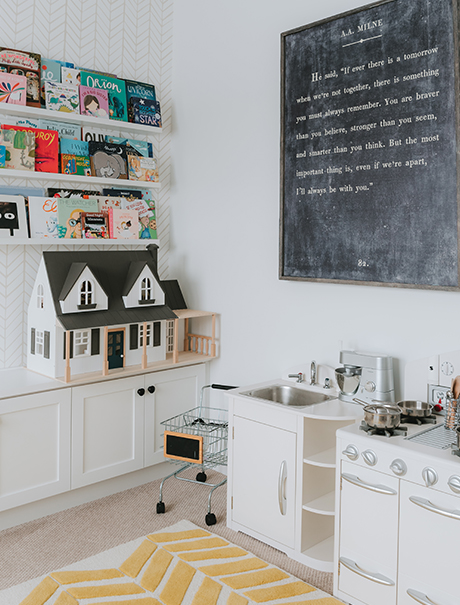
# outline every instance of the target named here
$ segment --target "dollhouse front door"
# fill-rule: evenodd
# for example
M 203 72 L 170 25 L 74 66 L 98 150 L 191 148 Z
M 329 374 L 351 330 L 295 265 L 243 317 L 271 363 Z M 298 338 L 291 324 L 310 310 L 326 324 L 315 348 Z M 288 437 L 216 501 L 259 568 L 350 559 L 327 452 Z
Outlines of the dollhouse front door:
M 107 352 L 108 366 L 109 369 L 119 368 L 124 366 L 124 330 L 118 331 L 112 331 L 108 332 L 108 338 L 107 342 L 108 348 Z

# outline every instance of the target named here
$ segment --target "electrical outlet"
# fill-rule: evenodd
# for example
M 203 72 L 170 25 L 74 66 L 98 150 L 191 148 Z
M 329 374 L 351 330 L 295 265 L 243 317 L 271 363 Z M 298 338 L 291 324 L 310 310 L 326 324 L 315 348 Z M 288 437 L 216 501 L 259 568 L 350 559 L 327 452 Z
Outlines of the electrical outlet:
M 450 389 L 442 386 L 436 385 L 429 385 L 429 403 L 434 405 L 439 404 L 445 408 L 446 402 L 446 394 Z

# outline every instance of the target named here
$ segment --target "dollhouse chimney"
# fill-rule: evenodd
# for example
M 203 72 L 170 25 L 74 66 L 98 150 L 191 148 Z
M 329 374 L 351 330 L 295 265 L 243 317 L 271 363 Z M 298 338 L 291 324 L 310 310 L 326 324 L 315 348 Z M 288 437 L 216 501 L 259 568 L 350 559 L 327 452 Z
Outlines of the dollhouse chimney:
M 158 249 L 159 249 L 158 245 L 154 244 L 149 244 L 147 247 L 147 249 L 150 253 L 155 263 L 156 269 L 158 266 Z

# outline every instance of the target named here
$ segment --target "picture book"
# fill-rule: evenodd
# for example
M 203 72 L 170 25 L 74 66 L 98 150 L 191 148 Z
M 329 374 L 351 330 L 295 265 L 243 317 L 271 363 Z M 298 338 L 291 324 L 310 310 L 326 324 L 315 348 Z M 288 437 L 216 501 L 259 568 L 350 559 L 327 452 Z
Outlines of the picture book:
M 44 196 L 46 191 L 42 188 L 38 188 L 17 186 L 4 186 L 0 188 L 0 194 L 9 195 L 19 195 L 27 198 L 30 196 Z
M 155 101 L 146 99 L 132 98 L 133 112 L 133 122 L 136 123 L 158 127 L 162 126 L 160 106 L 159 102 L 155 100 Z
M 80 69 L 72 67 L 61 66 L 61 81 L 63 84 L 80 85 L 81 81 L 80 74 Z
M 8 122 L 8 124 L 20 126 L 28 126 L 26 127 L 41 129 L 46 130 L 46 128 L 42 128 L 40 124 L 40 120 L 36 120 L 25 118 L 18 118 L 12 122 Z M 7 123 L 6 120 L 5 123 Z
M 91 168 L 90 159 L 86 156 L 78 156 L 71 154 L 61 154 L 61 173 L 66 174 L 70 174 L 87 176 L 91 176 Z
M 59 237 L 58 230 L 57 199 L 51 197 L 33 196 L 29 196 L 28 201 L 28 205 L 30 228 L 30 234 L 32 238 L 45 238 L 50 239 Z
M 136 155 L 140 155 L 146 157 L 153 157 L 153 145 L 148 142 L 110 135 L 106 135 L 105 139 L 107 142 L 112 143 L 124 145 L 126 146 L 126 152 Z
M 109 115 L 110 119 L 127 121 L 126 94 L 126 89 L 124 80 L 85 71 L 81 71 L 81 85 L 106 90 L 108 93 Z
M 91 170 L 93 176 L 116 179 L 127 179 L 126 152 L 126 147 L 122 145 L 117 145 L 104 142 L 104 143 L 90 141 L 88 144 L 89 148 L 89 154 L 91 162 Z
M 49 81 L 57 83 L 61 83 L 61 67 L 73 67 L 74 63 L 59 61 L 60 60 L 47 59 L 42 57 L 41 62 L 41 101 L 42 107 L 45 107 L 45 81 Z
M 0 71 L 6 72 L 27 77 L 27 100 L 26 104 L 32 106 L 41 107 L 41 55 L 37 53 L 28 52 L 2 47 L 0 47 Z
M 88 144 L 86 141 L 70 139 L 64 139 L 60 141 L 60 153 L 80 156 L 89 157 Z
M 138 239 L 139 221 L 138 214 L 135 210 L 111 208 L 109 211 L 109 223 L 110 237 L 113 239 Z
M 79 89 L 80 97 L 80 114 L 98 118 L 109 118 L 109 113 L 108 92 L 102 89 L 89 87 L 80 85 Z
M 82 234 L 83 238 L 96 239 L 105 239 L 109 238 L 109 231 L 108 216 L 107 212 L 82 212 Z
M 39 119 L 39 127 L 43 129 L 52 130 L 58 131 L 59 139 L 75 139 L 79 140 L 81 136 L 81 128 L 79 125 L 57 121 L 45 119 Z
M 0 145 L 0 168 L 5 168 L 6 156 L 6 149 L 4 145 Z
M 81 127 L 81 136 L 82 140 L 89 142 L 91 141 L 104 142 L 106 141 L 106 132 L 107 131 L 95 128 Z
M 0 72 L 0 102 L 5 103 L 21 105 L 26 105 L 27 91 L 27 79 L 25 76 L 4 72 Z
M 159 178 L 156 159 L 154 158 L 145 157 L 128 154 L 127 158 L 128 162 L 128 176 L 129 180 L 156 182 L 160 181 Z
M 154 85 L 130 80 L 125 80 L 126 91 L 127 107 L 128 117 L 128 121 L 134 122 L 134 116 L 132 100 L 133 98 L 144 99 L 149 99 L 155 101 L 156 99 L 155 89 Z
M 143 195 L 142 196 L 142 191 L 133 189 L 121 189 L 107 188 L 103 188 L 102 192 L 104 196 L 111 197 L 121 197 L 127 200 L 142 199 Z
M 104 212 L 108 213 L 109 208 L 114 208 L 123 209 L 125 206 L 125 199 L 121 197 L 113 197 L 97 195 L 95 198 L 98 203 L 98 208 L 99 212 Z
M 47 193 L 49 197 L 61 197 L 65 198 L 72 197 L 94 197 L 98 193 L 90 190 L 68 189 L 54 188 L 48 188 Z
M 59 144 L 58 135 L 56 131 L 31 128 L 26 126 L 20 126 L 2 125 L 1 129 L 28 132 L 33 134 L 35 138 L 35 171 L 54 173 L 59 173 L 59 163 L 58 159 L 59 153 Z
M 0 145 L 5 146 L 6 161 L 5 162 L 5 168 L 10 169 L 35 171 L 35 134 L 28 132 L 0 128 Z
M 19 237 L 24 238 L 28 238 L 28 231 L 26 213 L 26 204 L 23 196 L 15 195 L 0 195 L 0 239 L 5 238 Z
M 82 229 L 81 216 L 82 212 L 98 212 L 98 208 L 97 201 L 93 198 L 57 198 L 58 226 L 59 238 L 73 239 L 82 237 Z
M 139 221 L 139 239 L 157 239 L 157 230 L 156 213 L 155 200 L 143 199 L 142 200 L 128 201 L 125 204 L 126 209 L 134 210 L 138 213 Z
M 45 93 L 46 109 L 56 111 L 71 113 L 79 113 L 79 97 L 78 86 L 74 86 L 70 84 L 60 84 L 48 81 L 45 84 Z

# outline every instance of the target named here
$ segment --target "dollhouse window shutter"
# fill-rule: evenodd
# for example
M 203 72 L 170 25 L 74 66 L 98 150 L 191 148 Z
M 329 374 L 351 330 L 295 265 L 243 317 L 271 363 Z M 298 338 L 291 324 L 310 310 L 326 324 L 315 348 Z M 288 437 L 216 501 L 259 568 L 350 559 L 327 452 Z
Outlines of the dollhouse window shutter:
M 73 358 L 73 333 L 71 330 L 70 335 L 70 358 Z M 64 337 L 63 342 L 64 346 L 63 351 L 63 357 L 65 360 L 66 356 L 66 334 L 64 331 Z
M 36 332 L 35 328 L 31 328 L 31 354 L 35 355 L 35 336 Z
M 136 324 L 131 324 L 130 327 L 130 350 L 134 350 L 138 348 L 138 325 Z
M 50 357 L 50 332 L 48 331 L 44 331 L 44 358 L 49 359 Z
M 161 323 L 159 322 L 154 322 L 153 327 L 153 346 L 160 346 L 161 344 Z
M 99 355 L 100 351 L 100 330 L 99 328 L 95 328 L 91 330 L 91 355 Z

